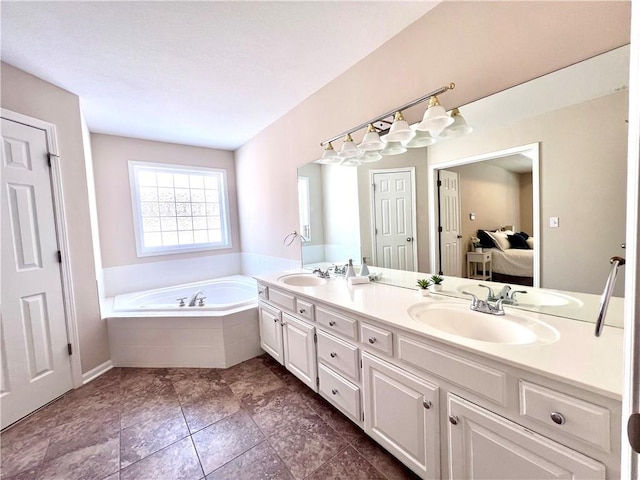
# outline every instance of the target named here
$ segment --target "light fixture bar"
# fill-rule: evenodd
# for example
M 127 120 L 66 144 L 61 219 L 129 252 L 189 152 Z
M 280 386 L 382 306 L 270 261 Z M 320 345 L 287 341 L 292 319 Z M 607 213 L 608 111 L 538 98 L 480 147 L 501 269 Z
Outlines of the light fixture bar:
M 364 128 L 371 124 L 392 116 L 397 112 L 405 110 L 425 101 L 434 96 L 440 95 L 455 88 L 455 83 L 452 82 L 448 85 L 442 87 L 414 100 L 395 108 L 384 114 L 367 121 L 357 126 L 321 142 L 320 145 L 324 146 L 330 142 L 333 142 L 346 136 L 347 135 Z

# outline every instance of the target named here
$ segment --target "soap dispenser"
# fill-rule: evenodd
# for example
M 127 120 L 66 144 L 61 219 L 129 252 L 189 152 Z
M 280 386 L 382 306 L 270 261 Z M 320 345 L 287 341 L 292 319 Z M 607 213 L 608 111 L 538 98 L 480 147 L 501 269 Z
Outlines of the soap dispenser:
M 347 278 L 355 277 L 355 272 L 353 266 L 352 259 L 349 259 L 345 275 L 345 280 L 349 279 Z
M 363 257 L 362 260 L 362 264 L 360 272 L 360 276 L 364 276 L 368 277 L 370 274 L 368 266 L 366 262 L 366 257 Z

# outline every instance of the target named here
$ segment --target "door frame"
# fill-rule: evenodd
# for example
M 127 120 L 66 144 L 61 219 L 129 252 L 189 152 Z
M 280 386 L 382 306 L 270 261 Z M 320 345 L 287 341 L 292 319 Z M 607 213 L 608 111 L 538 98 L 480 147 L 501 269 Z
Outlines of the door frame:
M 532 161 L 533 216 L 533 238 L 537 239 L 537 246 L 533 253 L 533 272 L 534 278 L 533 287 L 540 288 L 541 276 L 540 261 L 541 257 L 540 226 L 540 201 L 539 178 L 539 158 L 540 144 L 538 142 L 495 151 L 435 164 L 428 164 L 428 183 L 430 187 L 429 200 L 429 240 L 431 245 L 429 254 L 431 270 L 441 269 L 437 264 L 438 250 L 437 236 L 437 220 L 439 213 L 436 208 L 439 199 L 437 185 L 437 170 L 446 169 L 510 155 L 519 154 L 527 155 Z
M 410 173 L 410 182 L 412 190 L 411 198 L 412 206 L 411 204 L 413 239 L 412 245 L 413 253 L 413 271 L 418 271 L 418 257 L 417 246 L 418 242 L 417 219 L 416 188 L 416 180 L 415 167 L 400 167 L 396 168 L 376 169 L 369 170 L 370 198 L 370 230 L 372 245 L 372 256 L 373 266 L 377 261 L 376 229 L 375 220 L 375 200 L 374 175 L 378 174 L 404 172 Z
M 64 204 L 60 152 L 58 145 L 56 128 L 55 124 L 31 117 L 3 108 L 0 113 L 2 118 L 44 131 L 51 164 L 51 180 L 54 217 L 56 228 L 56 236 L 61 254 L 61 274 L 64 310 L 68 341 L 71 345 L 73 353 L 70 357 L 72 383 L 75 389 L 83 385 L 80 352 L 79 336 L 71 267 L 70 250 Z

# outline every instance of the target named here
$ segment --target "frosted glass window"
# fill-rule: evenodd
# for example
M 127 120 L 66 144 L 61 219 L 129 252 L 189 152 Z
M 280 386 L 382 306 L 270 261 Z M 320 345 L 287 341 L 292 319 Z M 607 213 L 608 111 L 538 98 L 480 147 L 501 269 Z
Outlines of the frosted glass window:
M 226 176 L 226 171 L 221 169 L 161 164 L 130 161 L 129 168 L 138 256 L 157 255 L 231 247 L 229 227 Z

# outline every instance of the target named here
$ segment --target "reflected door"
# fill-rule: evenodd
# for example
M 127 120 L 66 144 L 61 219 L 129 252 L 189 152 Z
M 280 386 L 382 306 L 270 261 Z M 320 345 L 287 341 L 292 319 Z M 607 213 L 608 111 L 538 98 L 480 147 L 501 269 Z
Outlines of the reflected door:
M 415 207 L 413 187 L 413 172 L 409 170 L 392 170 L 394 171 L 376 172 L 372 173 L 373 186 L 374 250 L 376 254 L 375 265 L 381 267 L 411 271 L 417 271 L 414 223 L 415 219 Z
M 462 277 L 461 266 L 461 244 L 460 207 L 459 174 L 455 172 L 440 170 L 438 173 L 439 177 L 438 186 L 440 210 L 440 247 L 441 259 L 440 264 L 440 275 Z
M 1 210 L 1 235 L 2 243 L 1 288 L 2 314 L 0 321 L 1 388 L 0 392 L 1 424 L 3 428 L 49 402 L 72 388 L 72 381 L 60 271 L 46 136 L 45 131 L 3 119 L 2 123 Z

